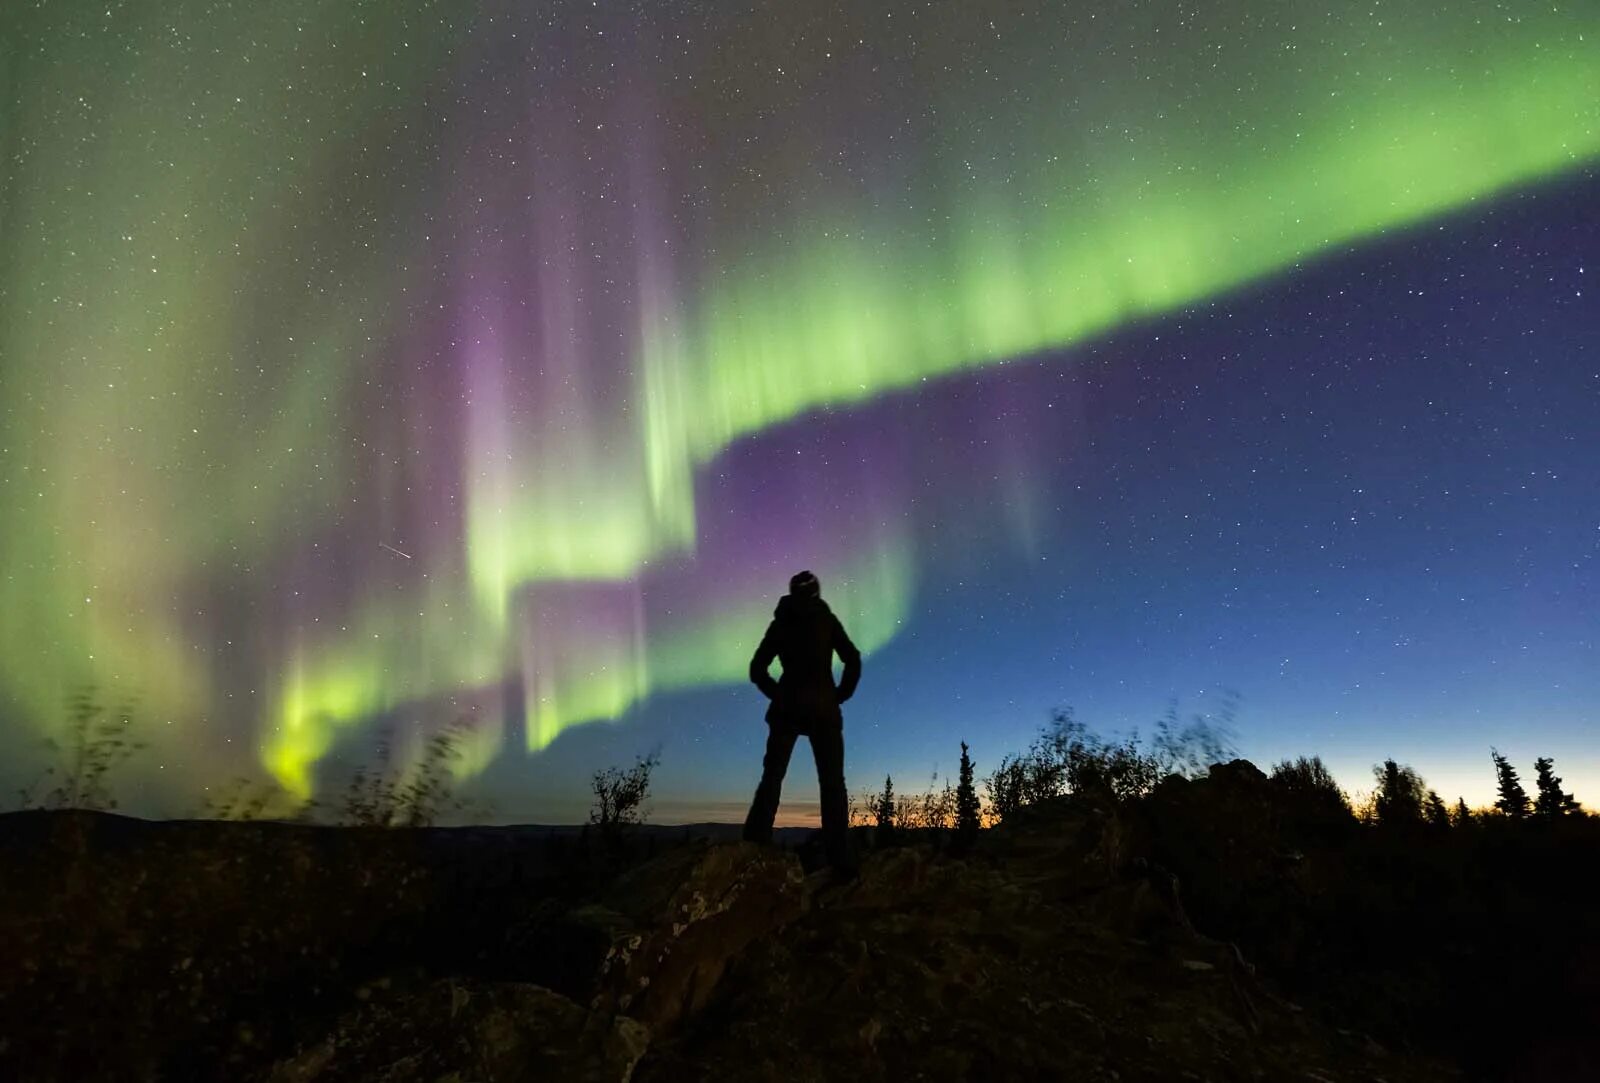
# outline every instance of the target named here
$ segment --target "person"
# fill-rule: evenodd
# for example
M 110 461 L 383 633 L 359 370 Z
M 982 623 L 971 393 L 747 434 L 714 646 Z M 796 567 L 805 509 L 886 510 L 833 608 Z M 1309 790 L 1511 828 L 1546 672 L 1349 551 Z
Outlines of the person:
M 791 577 L 788 594 L 780 598 L 771 621 L 750 662 L 750 679 L 771 700 L 765 715 L 769 728 L 762 775 L 744 826 L 745 840 L 770 843 L 782 785 L 795 743 L 802 734 L 809 739 L 818 775 L 824 847 L 830 866 L 847 877 L 854 871 L 848 850 L 847 799 L 844 782 L 843 718 L 840 706 L 854 695 L 861 673 L 861 655 L 821 595 L 818 578 L 808 570 Z M 836 653 L 843 664 L 842 678 L 836 687 L 833 674 L 833 657 Z M 768 670 L 775 657 L 782 663 L 782 675 L 775 681 Z

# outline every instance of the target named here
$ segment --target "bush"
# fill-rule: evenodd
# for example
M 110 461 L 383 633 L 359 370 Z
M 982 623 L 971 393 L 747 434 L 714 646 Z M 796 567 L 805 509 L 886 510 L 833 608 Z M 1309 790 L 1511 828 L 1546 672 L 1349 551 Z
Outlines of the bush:
M 644 822 L 652 771 L 659 763 L 659 752 L 654 751 L 636 760 L 634 766 L 625 771 L 613 766 L 593 773 L 591 785 L 595 800 L 590 812 L 589 823 L 595 825 L 607 841 L 616 842 L 627 828 Z
M 1387 759 L 1383 764 L 1374 766 L 1373 771 L 1377 786 L 1373 796 L 1373 811 L 1377 824 L 1385 826 L 1415 825 L 1422 822 L 1428 792 L 1422 779 L 1411 766 L 1398 764 L 1394 759 Z
M 1123 739 L 1102 738 L 1077 719 L 1070 708 L 1057 709 L 1025 754 L 1004 757 L 994 773 L 986 779 L 989 817 L 1001 821 L 1022 807 L 1069 793 L 1121 804 L 1149 794 L 1164 775 L 1176 773 L 1192 777 L 1203 775 L 1211 764 L 1232 757 L 1231 723 L 1237 698 L 1230 695 L 1216 718 L 1196 714 L 1187 725 L 1179 724 L 1175 706 L 1157 725 L 1155 739 L 1145 748 L 1136 731 Z
M 274 812 L 292 810 L 299 814 L 293 818 L 308 819 L 317 802 L 298 803 L 277 784 L 240 777 L 213 790 L 209 786 L 195 818 L 236 822 L 251 822 L 263 819 L 280 819 Z
M 146 746 L 130 737 L 134 709 L 130 703 L 108 714 L 99 702 L 94 687 L 86 686 L 68 697 L 67 748 L 50 738 L 43 742 L 45 749 L 60 758 L 58 764 L 46 767 L 35 782 L 19 791 L 19 801 L 22 808 L 71 809 L 98 811 L 115 810 L 118 804 L 109 787 L 109 777 L 112 771 Z M 54 784 L 41 794 L 40 790 L 53 780 Z
M 1309 806 L 1318 806 L 1329 812 L 1341 812 L 1348 815 L 1351 811 L 1349 798 L 1335 780 L 1319 756 L 1307 757 L 1302 756 L 1295 760 L 1282 760 L 1274 767 L 1270 777 L 1276 786 L 1287 795 L 1291 795 Z
M 895 823 L 902 828 L 945 832 L 955 826 L 957 806 L 956 792 L 947 779 L 941 788 L 936 772 L 922 794 L 900 798 L 895 807 Z
M 1235 754 L 1233 726 L 1240 698 L 1238 693 L 1229 688 L 1221 691 L 1222 704 L 1214 716 L 1194 714 L 1186 725 L 1179 722 L 1176 701 L 1171 702 L 1164 717 L 1157 723 L 1155 736 L 1151 743 L 1151 754 L 1160 777 L 1175 773 L 1191 779 L 1203 777 L 1211 765 L 1231 760 Z
M 428 739 L 417 762 L 410 769 L 394 769 L 391 765 L 391 747 L 387 738 L 380 739 L 376 748 L 377 765 L 373 768 L 357 768 L 345 788 L 340 821 L 347 826 L 380 827 L 432 827 L 444 814 L 462 812 L 468 805 L 453 794 L 454 779 L 451 766 L 461 755 L 459 744 L 467 723 L 458 720 Z

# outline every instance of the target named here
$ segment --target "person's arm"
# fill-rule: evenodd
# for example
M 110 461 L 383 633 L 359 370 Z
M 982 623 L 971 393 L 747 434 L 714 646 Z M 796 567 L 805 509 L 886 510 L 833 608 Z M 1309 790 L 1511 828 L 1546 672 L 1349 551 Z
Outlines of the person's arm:
M 778 692 L 778 685 L 770 673 L 770 666 L 777 655 L 777 621 L 772 621 L 751 659 L 749 670 L 750 679 L 768 699 L 774 699 Z
M 833 648 L 843 663 L 844 668 L 841 680 L 837 690 L 837 702 L 842 703 L 850 699 L 857 687 L 861 674 L 862 665 L 860 652 L 849 638 L 842 625 L 835 616 L 833 620 Z

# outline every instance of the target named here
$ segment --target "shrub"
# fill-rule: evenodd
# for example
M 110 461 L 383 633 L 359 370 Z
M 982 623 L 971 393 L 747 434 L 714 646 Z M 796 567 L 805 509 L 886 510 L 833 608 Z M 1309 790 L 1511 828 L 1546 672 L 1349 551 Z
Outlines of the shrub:
M 237 822 L 249 822 L 261 819 L 277 819 L 273 811 L 295 808 L 301 818 L 308 818 L 310 810 L 316 807 L 316 802 L 298 803 L 276 784 L 240 777 L 227 784 L 208 791 L 196 814 L 196 818 Z
M 431 827 L 445 814 L 463 811 L 467 804 L 454 795 L 452 765 L 461 755 L 459 744 L 467 723 L 457 720 L 427 740 L 416 763 L 408 769 L 393 769 L 391 747 L 387 737 L 380 738 L 376 746 L 376 766 L 357 768 L 346 785 L 339 822 L 351 826 L 378 827 Z
M 1234 690 L 1224 689 L 1221 694 L 1222 704 L 1214 716 L 1194 714 L 1186 725 L 1179 722 L 1176 701 L 1170 702 L 1166 713 L 1156 726 L 1156 734 L 1151 743 L 1151 754 L 1160 777 L 1175 773 L 1191 779 L 1204 776 L 1212 764 L 1230 761 L 1235 755 L 1233 726 L 1240 696 Z
M 996 769 L 985 781 L 989 817 L 995 821 L 1002 822 L 1030 802 L 1030 767 L 1023 757 L 1008 755 L 1003 757 Z
M 1147 750 L 1136 731 L 1123 739 L 1102 738 L 1077 719 L 1070 708 L 1058 709 L 1024 754 L 1004 757 L 986 783 L 990 819 L 1001 821 L 1020 808 L 1063 794 L 1077 794 L 1116 804 L 1146 796 L 1164 774 L 1202 775 L 1214 763 L 1232 756 L 1230 723 L 1235 699 L 1230 696 L 1218 720 L 1197 714 L 1187 725 L 1179 725 L 1175 706 L 1157 726 L 1157 736 Z
M 652 772 L 659 763 L 659 752 L 654 751 L 638 759 L 626 772 L 614 766 L 593 773 L 591 785 L 595 800 L 590 813 L 589 822 L 598 828 L 603 838 L 615 842 L 627 828 L 644 822 Z
M 1282 791 L 1307 807 L 1333 814 L 1351 815 L 1351 807 L 1349 798 L 1335 780 L 1319 756 L 1307 757 L 1302 756 L 1295 760 L 1282 760 L 1272 769 L 1271 779 Z
M 109 787 L 109 778 L 112 771 L 145 747 L 144 743 L 132 739 L 130 735 L 134 710 L 131 703 L 108 714 L 100 703 L 92 686 L 86 686 L 68 697 L 67 748 L 50 738 L 43 742 L 45 748 L 60 758 L 58 764 L 46 767 L 35 782 L 19 791 L 20 806 L 55 809 L 114 810 L 118 804 Z M 54 784 L 41 794 L 39 790 L 53 780 Z

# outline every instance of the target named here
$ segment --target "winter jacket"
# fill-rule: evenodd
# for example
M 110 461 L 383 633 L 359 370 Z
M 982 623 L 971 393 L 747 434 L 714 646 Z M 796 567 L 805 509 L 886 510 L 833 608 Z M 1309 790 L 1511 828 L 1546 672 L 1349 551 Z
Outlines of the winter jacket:
M 771 701 L 765 717 L 769 723 L 784 723 L 808 734 L 814 726 L 843 726 L 840 704 L 852 697 L 861 674 L 861 655 L 834 614 L 821 597 L 788 595 L 782 596 L 767 630 L 750 663 L 750 679 Z M 840 685 L 834 685 L 832 659 L 836 652 L 844 665 Z M 768 668 L 775 657 L 782 663 L 782 675 L 774 681 Z

